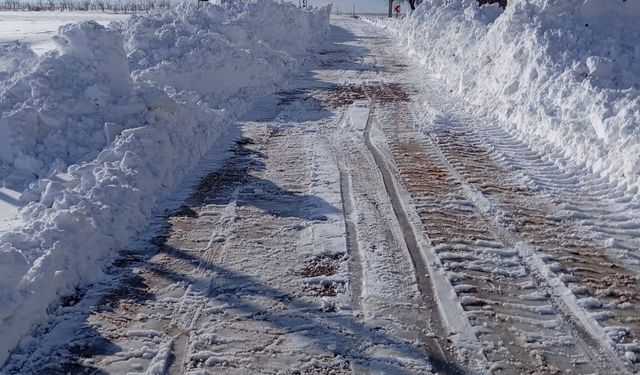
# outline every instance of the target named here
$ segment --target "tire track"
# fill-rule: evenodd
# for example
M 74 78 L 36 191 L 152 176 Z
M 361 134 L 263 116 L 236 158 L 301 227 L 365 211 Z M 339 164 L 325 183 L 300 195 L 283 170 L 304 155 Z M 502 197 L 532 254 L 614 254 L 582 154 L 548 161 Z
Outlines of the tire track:
M 462 181 L 450 171 L 450 166 L 441 163 L 441 155 L 413 128 L 407 105 L 396 103 L 382 108 L 384 132 L 403 183 L 413 199 L 427 234 L 445 268 L 462 304 L 484 347 L 485 353 L 496 373 L 508 373 L 534 371 L 548 373 L 567 371 L 593 372 L 601 369 L 592 365 L 602 359 L 598 354 L 598 346 L 593 347 L 582 339 L 572 339 L 579 333 L 550 296 L 518 249 L 499 235 L 477 208 L 478 202 L 471 201 Z M 470 149 L 462 151 L 474 156 L 476 150 Z
M 638 254 L 640 221 L 639 205 L 624 188 L 594 174 L 586 168 L 564 160 L 562 155 L 551 154 L 539 155 L 492 123 L 478 125 L 478 120 L 470 117 L 460 105 L 431 92 L 436 109 L 448 108 L 452 126 L 431 124 L 424 129 L 467 184 L 471 184 L 493 207 L 504 215 L 504 224 L 514 236 L 524 239 L 543 261 L 543 268 L 572 296 L 594 333 L 613 349 L 632 371 L 640 371 L 640 271 Z
M 536 192 L 509 181 L 508 171 L 501 167 L 492 160 L 491 153 L 472 138 L 470 132 L 460 132 L 436 133 L 434 140 L 444 156 L 460 174 L 464 180 L 471 184 L 500 211 L 504 213 L 511 235 L 525 240 L 543 261 L 542 272 L 548 272 L 562 283 L 565 288 L 572 293 L 578 306 L 571 308 L 591 320 L 585 324 L 593 334 L 605 336 L 607 342 L 620 357 L 630 362 L 631 368 L 638 368 L 632 364 L 638 361 L 640 325 L 640 288 L 638 275 L 622 258 L 612 255 L 610 251 L 592 238 L 589 232 L 598 230 L 593 224 L 585 228 L 571 217 L 579 217 L 587 221 L 594 213 L 579 207 L 582 202 L 573 203 L 564 199 L 563 194 L 556 193 L 556 203 L 549 203 Z M 607 217 L 606 209 L 599 209 L 592 204 L 592 210 Z M 460 152 L 466 148 L 476 150 L 473 154 Z
M 350 283 L 352 298 L 352 304 L 355 309 L 362 311 L 363 285 L 364 276 L 363 275 L 363 262 L 361 254 L 361 250 L 358 243 L 358 236 L 355 223 L 355 212 L 351 189 L 350 176 L 342 164 L 339 169 L 340 173 L 340 180 L 343 211 L 348 248 L 348 253 L 351 259 L 350 266 L 351 279 Z
M 385 162 L 384 157 L 373 144 L 371 138 L 372 121 L 370 116 L 365 131 L 365 143 L 372 155 L 378 168 L 381 173 L 385 188 L 391 201 L 394 212 L 401 227 L 404 240 L 414 267 L 419 290 L 422 296 L 422 303 L 431 313 L 429 317 L 430 325 L 435 332 L 438 339 L 428 338 L 422 338 L 428 350 L 434 371 L 449 374 L 456 374 L 459 370 L 448 364 L 456 362 L 453 353 L 446 349 L 450 346 L 444 338 L 448 336 L 446 325 L 437 312 L 437 304 L 435 300 L 436 293 L 431 282 L 427 276 L 431 273 L 421 253 L 417 238 L 407 214 L 403 209 L 400 196 L 396 188 L 392 175 Z M 379 99 L 380 92 L 375 90 L 370 94 Z

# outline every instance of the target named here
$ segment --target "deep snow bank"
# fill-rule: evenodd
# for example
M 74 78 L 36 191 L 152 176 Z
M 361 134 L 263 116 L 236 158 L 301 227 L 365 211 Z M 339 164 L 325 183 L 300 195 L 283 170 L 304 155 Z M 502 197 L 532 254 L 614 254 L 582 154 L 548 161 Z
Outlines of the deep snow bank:
M 0 94 L 0 132 L 9 136 L 0 141 L 4 176 L 9 183 L 18 185 L 38 177 L 46 177 L 55 169 L 64 170 L 66 166 L 78 161 L 91 160 L 108 142 L 104 135 L 103 129 L 105 121 L 134 126 L 143 120 L 146 110 L 143 102 L 135 95 L 128 64 L 120 33 L 91 22 L 71 24 L 61 27 L 55 41 L 58 47 L 58 52 L 46 54 L 40 61 L 25 64 L 29 69 L 22 69 L 14 73 L 8 86 Z
M 636 191 L 640 183 L 640 26 L 640 1 L 560 0 L 510 0 L 504 14 L 497 5 L 478 7 L 477 0 L 426 0 L 413 14 L 402 21 L 380 22 L 397 32 L 403 44 L 413 56 L 417 57 L 426 70 L 448 84 L 450 88 L 478 109 L 482 108 L 499 116 L 502 124 L 532 146 L 542 152 L 553 150 L 589 167 Z
M 0 236 L 0 363 L 5 361 L 9 352 L 32 326 L 45 316 L 47 307 L 78 286 L 101 278 L 101 262 L 112 250 L 122 248 L 132 236 L 147 224 L 159 196 L 171 190 L 211 147 L 224 130 L 224 126 L 256 97 L 273 91 L 330 32 L 327 9 L 303 11 L 290 4 L 261 0 L 256 2 L 240 1 L 201 7 L 184 6 L 172 11 L 132 17 L 123 23 L 104 27 L 92 21 L 62 26 L 56 38 L 57 50 L 38 58 L 20 45 L 12 46 L 0 63 L 0 134 L 8 136 L 0 138 L 1 179 L 16 184 L 33 181 L 25 196 L 31 203 L 21 212 L 26 224 L 18 230 Z

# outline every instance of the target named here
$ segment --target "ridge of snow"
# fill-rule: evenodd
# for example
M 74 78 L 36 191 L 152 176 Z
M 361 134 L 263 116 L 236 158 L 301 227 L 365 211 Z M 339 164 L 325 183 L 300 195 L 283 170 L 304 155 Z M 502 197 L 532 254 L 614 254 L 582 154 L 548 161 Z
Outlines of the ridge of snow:
M 628 189 L 637 195 L 640 182 L 640 31 L 636 24 L 640 16 L 640 3 L 635 1 L 559 0 L 512 0 L 503 12 L 496 4 L 479 7 L 476 0 L 426 0 L 413 14 L 402 20 L 372 21 L 395 32 L 408 53 L 415 58 L 435 77 L 445 82 L 454 94 L 474 107 L 478 113 L 495 115 L 501 125 L 524 141 L 539 153 L 556 152 Z
M 46 317 L 48 307 L 78 287 L 99 280 L 103 274 L 101 267 L 110 253 L 121 248 L 149 222 L 160 197 L 170 192 L 224 133 L 228 124 L 257 97 L 275 91 L 288 75 L 296 71 L 311 49 L 319 47 L 330 31 L 328 9 L 300 10 L 292 4 L 270 1 L 236 2 L 200 7 L 184 5 L 173 10 L 138 16 L 104 27 L 93 21 L 69 24 L 61 27 L 54 40 L 58 48 L 39 57 L 18 44 L 3 49 L 0 64 L 0 134 L 10 136 L 0 138 L 0 180 L 15 186 L 30 184 L 21 199 L 30 203 L 20 212 L 25 225 L 0 235 L 0 363 L 4 362 L 12 349 L 33 326 Z

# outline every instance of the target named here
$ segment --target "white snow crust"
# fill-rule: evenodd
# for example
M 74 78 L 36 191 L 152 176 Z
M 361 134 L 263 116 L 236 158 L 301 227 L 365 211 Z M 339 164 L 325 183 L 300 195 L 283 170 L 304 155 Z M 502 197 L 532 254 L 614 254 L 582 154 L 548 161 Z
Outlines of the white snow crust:
M 28 45 L 36 54 L 41 55 L 48 51 L 55 49 L 55 44 L 51 38 L 57 33 L 59 27 L 68 23 L 89 20 L 93 20 L 106 26 L 110 21 L 123 20 L 129 17 L 129 14 L 118 14 L 99 12 L 73 11 L 59 11 L 55 12 L 45 11 L 0 11 L 0 45 L 11 45 L 17 41 Z
M 46 316 L 47 308 L 78 287 L 102 278 L 102 267 L 110 252 L 123 248 L 132 237 L 147 225 L 161 197 L 170 193 L 225 132 L 229 124 L 259 96 L 275 91 L 327 37 L 330 30 L 328 8 L 300 10 L 292 4 L 261 0 L 228 2 L 199 7 L 186 5 L 161 13 L 133 16 L 121 23 L 113 23 L 106 27 L 90 20 L 61 26 L 54 40 L 57 49 L 38 56 L 25 45 L 18 43 L 0 47 L 0 185 L 28 187 L 20 199 L 27 204 L 20 212 L 24 225 L 0 235 L 0 362 L 5 361 L 10 351 L 29 330 Z
M 396 32 L 400 42 L 429 72 L 449 86 L 450 90 L 478 112 L 494 116 L 501 125 L 542 154 L 557 153 L 637 193 L 640 185 L 640 84 L 640 1 L 560 0 L 511 0 L 504 11 L 496 5 L 478 7 L 477 0 L 426 0 L 413 14 L 402 20 L 379 20 L 373 21 Z

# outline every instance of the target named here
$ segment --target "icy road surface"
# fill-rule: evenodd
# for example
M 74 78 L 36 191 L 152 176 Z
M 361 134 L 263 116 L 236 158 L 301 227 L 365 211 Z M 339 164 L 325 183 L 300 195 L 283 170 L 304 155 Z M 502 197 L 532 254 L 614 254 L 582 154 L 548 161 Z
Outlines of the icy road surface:
M 200 165 L 206 172 L 177 211 L 168 213 L 154 238 L 146 240 L 145 251 L 123 250 L 111 268 L 113 281 L 82 290 L 51 314 L 51 319 L 21 344 L 2 371 L 9 373 L 205 373 L 228 374 L 271 373 L 370 373 L 409 374 L 432 373 L 635 373 L 639 372 L 640 302 L 638 271 L 638 205 L 616 188 L 565 161 L 537 155 L 488 120 L 469 116 L 463 105 L 448 98 L 448 92 L 401 56 L 388 36 L 361 21 L 337 17 L 333 31 L 334 41 L 310 70 L 291 79 L 289 89 L 259 102 L 237 127 L 241 135 L 231 146 L 225 162 Z M 430 109 L 447 115 L 430 122 L 416 120 L 415 111 Z

